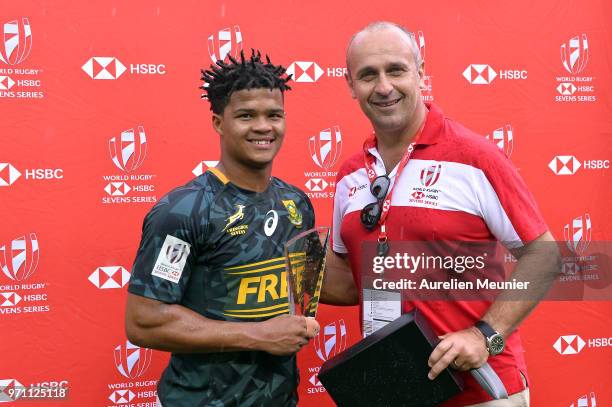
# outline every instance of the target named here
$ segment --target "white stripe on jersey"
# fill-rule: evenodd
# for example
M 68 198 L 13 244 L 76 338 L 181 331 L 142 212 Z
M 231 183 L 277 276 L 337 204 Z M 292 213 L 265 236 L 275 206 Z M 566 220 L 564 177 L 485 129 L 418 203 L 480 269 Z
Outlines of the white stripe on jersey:
M 393 192 L 392 206 L 429 208 L 433 210 L 460 211 L 482 218 L 493 236 L 501 242 L 509 243 L 513 246 L 520 245 L 520 239 L 489 180 L 481 169 L 465 164 L 453 162 L 430 160 L 411 159 L 399 179 L 399 183 Z M 364 206 L 375 201 L 369 189 L 370 182 L 363 167 L 342 178 L 336 185 L 333 219 L 333 250 L 339 253 L 348 253 L 340 235 L 342 218 L 352 212 L 361 211 Z M 421 181 L 422 170 L 441 164 L 440 174 L 436 182 L 427 187 Z M 419 191 L 432 199 L 414 199 L 413 194 Z M 382 165 L 375 166 L 378 175 L 383 173 Z M 391 180 L 393 186 L 396 178 L 393 170 Z

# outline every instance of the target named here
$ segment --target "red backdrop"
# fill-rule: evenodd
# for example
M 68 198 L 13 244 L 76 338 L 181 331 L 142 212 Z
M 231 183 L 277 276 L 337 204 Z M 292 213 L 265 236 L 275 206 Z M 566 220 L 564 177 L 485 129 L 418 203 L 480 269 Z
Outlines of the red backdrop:
M 10 386 L 58 382 L 69 388 L 68 400 L 46 401 L 44 405 L 79 406 L 153 405 L 155 386 L 168 355 L 126 345 L 123 321 L 127 282 L 145 213 L 167 190 L 186 182 L 219 157 L 218 138 L 211 128 L 208 104 L 200 99 L 199 68 L 240 49 L 260 48 L 293 71 L 296 81 L 286 98 L 288 131 L 284 146 L 275 163 L 274 173 L 309 192 L 316 209 L 319 225 L 330 225 L 335 175 L 341 161 L 358 149 L 370 128 L 343 81 L 344 49 L 352 33 L 373 20 L 393 20 L 417 32 L 426 63 L 428 90 L 423 96 L 438 103 L 447 114 L 500 145 L 510 156 L 534 194 L 555 237 L 577 245 L 577 255 L 589 255 L 588 242 L 610 240 L 610 168 L 612 39 L 610 25 L 612 8 L 609 2 L 484 2 L 462 1 L 431 4 L 382 1 L 325 2 L 119 1 L 88 2 L 27 0 L 3 2 L 0 12 L 0 106 L 0 347 L 0 401 L 6 401 Z M 612 302 L 550 302 L 541 304 L 522 326 L 530 378 L 534 406 L 604 406 L 612 404 Z M 323 328 L 319 338 L 300 353 L 301 405 L 333 405 L 315 376 L 322 362 L 360 338 L 356 309 L 324 307 L 319 318 Z M 42 405 L 21 398 L 21 405 Z

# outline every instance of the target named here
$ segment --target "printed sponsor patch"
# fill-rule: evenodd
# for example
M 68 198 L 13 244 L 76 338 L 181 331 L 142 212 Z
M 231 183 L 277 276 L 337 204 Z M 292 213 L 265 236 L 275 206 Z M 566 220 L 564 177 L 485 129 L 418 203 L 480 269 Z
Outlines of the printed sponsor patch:
M 152 275 L 175 283 L 178 283 L 180 279 L 190 252 L 190 245 L 184 241 L 171 235 L 167 235 L 161 249 L 152 271 Z

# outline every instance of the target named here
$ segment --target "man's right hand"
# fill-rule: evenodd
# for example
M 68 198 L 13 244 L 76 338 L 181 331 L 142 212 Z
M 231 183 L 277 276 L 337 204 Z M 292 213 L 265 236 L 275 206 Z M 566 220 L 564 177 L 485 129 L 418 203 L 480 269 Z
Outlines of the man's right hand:
M 263 351 L 276 355 L 286 355 L 298 352 L 308 341 L 318 334 L 319 326 L 317 322 L 312 318 L 306 318 L 302 316 L 295 316 L 285 314 L 270 319 L 263 322 L 257 323 L 255 333 L 257 341 L 260 342 L 259 348 Z

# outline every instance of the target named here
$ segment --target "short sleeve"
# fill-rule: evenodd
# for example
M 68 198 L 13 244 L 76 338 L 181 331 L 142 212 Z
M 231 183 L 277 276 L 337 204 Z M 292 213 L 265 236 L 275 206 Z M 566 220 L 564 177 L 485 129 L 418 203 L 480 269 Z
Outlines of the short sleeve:
M 509 247 L 518 247 L 537 238 L 548 229 L 533 197 L 525 183 L 512 163 L 502 152 L 495 148 L 493 153 L 482 156 L 481 167 L 484 173 L 484 177 L 477 187 L 480 191 L 479 196 L 479 203 L 483 219 L 496 239 Z
M 335 253 L 344 254 L 349 253 L 342 239 L 341 234 L 342 223 L 343 221 L 346 203 L 346 197 L 348 194 L 346 183 L 341 181 L 340 177 L 338 177 L 336 183 L 333 205 L 332 232 L 332 249 Z
M 161 301 L 167 303 L 180 303 L 194 268 L 205 237 L 207 226 L 207 219 L 201 207 L 203 191 L 174 191 L 160 201 L 145 217 L 142 230 L 142 237 L 132 269 L 132 273 L 128 289 L 130 293 Z

